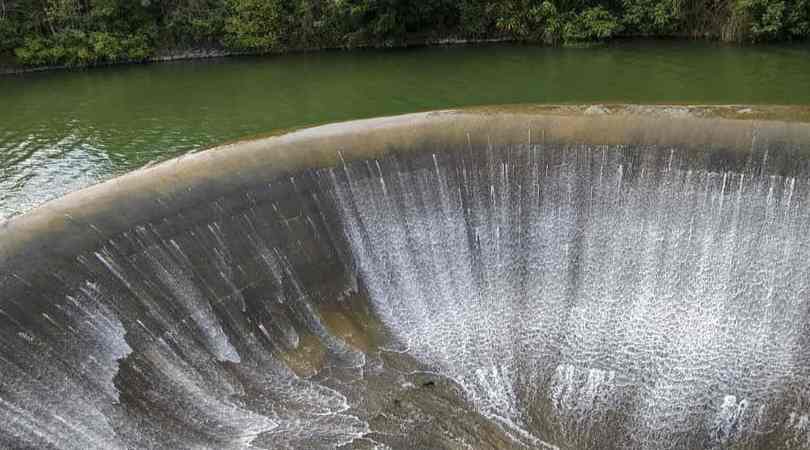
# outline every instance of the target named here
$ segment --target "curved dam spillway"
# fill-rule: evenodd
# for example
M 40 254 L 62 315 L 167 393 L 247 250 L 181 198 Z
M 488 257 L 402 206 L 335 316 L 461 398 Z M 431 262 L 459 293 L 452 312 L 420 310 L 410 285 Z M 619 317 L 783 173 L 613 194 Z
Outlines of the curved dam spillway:
M 810 440 L 810 126 L 755 109 L 634 107 L 552 107 L 418 114 L 325 126 L 218 148 L 172 160 L 69 195 L 0 225 L 0 448 L 507 449 L 808 449 Z

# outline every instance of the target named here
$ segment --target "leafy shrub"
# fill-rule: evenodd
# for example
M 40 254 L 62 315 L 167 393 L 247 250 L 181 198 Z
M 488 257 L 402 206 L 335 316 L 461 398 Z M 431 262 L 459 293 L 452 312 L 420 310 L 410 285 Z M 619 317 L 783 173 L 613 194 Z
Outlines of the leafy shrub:
M 24 45 L 16 49 L 16 56 L 22 64 L 35 66 L 50 65 L 82 66 L 121 61 L 138 61 L 146 59 L 153 54 L 147 39 L 143 36 L 135 35 L 119 36 L 104 32 L 87 33 L 76 30 L 69 30 L 55 35 L 49 38 L 37 37 L 30 37 L 24 41 Z
M 533 41 L 544 41 L 550 43 L 557 41 L 563 29 L 563 19 L 554 4 L 549 1 L 520 0 L 504 1 L 497 10 L 496 26 L 501 31 L 519 39 Z
M 740 0 L 737 4 L 738 13 L 741 12 L 744 16 L 748 18 L 750 35 L 751 39 L 755 41 L 764 41 L 776 39 L 783 35 L 786 3 L 782 0 Z
M 788 31 L 792 37 L 801 39 L 810 37 L 810 0 L 798 0 L 789 10 L 790 12 L 787 21 L 787 27 Z
M 746 18 L 749 27 L 748 34 L 751 41 L 770 41 L 792 39 L 800 39 L 810 37 L 810 0 L 797 0 L 793 1 L 779 0 L 740 0 L 736 5 L 736 13 Z
M 647 35 L 660 34 L 668 34 L 674 32 L 680 19 L 680 3 L 676 0 L 623 0 L 624 13 L 622 22 L 627 30 L 632 33 L 638 33 Z
M 595 6 L 587 9 L 576 15 L 564 25 L 563 34 L 563 38 L 565 42 L 579 42 L 602 41 L 611 37 L 618 33 L 621 29 L 621 25 L 617 19 L 607 10 L 601 6 Z
M 288 14 L 285 10 L 283 1 L 277 0 L 225 0 L 231 11 L 225 22 L 225 41 L 228 46 L 238 49 L 266 51 L 281 48 L 283 44 L 283 39 L 288 30 L 287 23 Z
M 0 53 L 4 53 L 12 50 L 22 44 L 20 37 L 20 33 L 15 22 L 13 22 L 10 18 L 6 17 L 7 18 L 0 18 Z
M 167 8 L 162 19 L 164 39 L 171 45 L 187 47 L 197 45 L 217 45 L 224 36 L 225 20 L 228 10 L 227 5 L 221 0 L 175 0 L 175 8 Z
M 0 52 L 14 51 L 21 63 L 32 65 L 56 64 L 83 65 L 149 58 L 158 49 L 221 46 L 232 49 L 259 52 L 306 48 L 372 46 L 388 46 L 434 38 L 464 36 L 478 38 L 503 37 L 520 41 L 568 44 L 606 40 L 621 34 L 671 35 L 676 34 L 717 37 L 727 40 L 771 41 L 810 38 L 810 0 L 604 0 L 0 0 Z
M 485 0 L 463 0 L 459 2 L 459 20 L 462 33 L 468 36 L 477 37 L 483 37 L 488 36 L 495 27 L 495 5 Z

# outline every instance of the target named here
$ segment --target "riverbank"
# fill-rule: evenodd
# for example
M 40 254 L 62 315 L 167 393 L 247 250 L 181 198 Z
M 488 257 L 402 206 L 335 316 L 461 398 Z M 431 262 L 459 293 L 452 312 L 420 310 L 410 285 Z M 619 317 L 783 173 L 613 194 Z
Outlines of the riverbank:
M 435 46 L 458 46 L 503 43 L 516 43 L 515 39 L 507 38 L 468 39 L 456 37 L 439 38 L 419 40 L 415 39 L 408 42 L 385 46 L 361 45 L 349 48 L 341 47 L 320 47 L 304 48 L 280 51 L 240 51 L 221 48 L 203 48 L 165 51 L 159 54 L 140 61 L 129 60 L 109 61 L 83 66 L 57 65 L 35 66 L 28 66 L 18 63 L 13 56 L 7 55 L 0 57 L 0 76 L 9 75 L 20 75 L 39 72 L 65 70 L 82 70 L 113 66 L 145 64 L 189 60 L 201 60 L 217 58 L 248 56 L 264 56 L 335 51 L 356 51 L 387 48 L 394 49 Z
M 373 50 L 397 50 L 436 47 L 463 47 L 494 44 L 506 44 L 546 49 L 585 49 L 613 47 L 639 44 L 644 45 L 657 43 L 667 46 L 680 44 L 702 46 L 709 45 L 723 47 L 747 49 L 766 48 L 770 46 L 787 47 L 797 46 L 797 43 L 773 44 L 732 43 L 680 34 L 682 35 L 658 36 L 643 35 L 619 37 L 605 42 L 594 42 L 564 45 L 550 45 L 534 42 L 528 42 L 508 37 L 474 39 L 457 37 L 447 37 L 422 39 L 414 38 L 407 41 L 388 45 L 377 45 L 365 44 L 352 47 L 338 47 L 334 46 L 303 48 L 269 51 L 255 51 L 235 50 L 223 48 L 199 48 L 166 50 L 144 60 L 129 60 L 105 61 L 89 65 L 75 66 L 65 64 L 38 66 L 29 66 L 21 64 L 11 55 L 0 55 L 0 77 L 42 72 L 96 69 L 115 66 L 129 66 L 162 63 L 167 62 L 203 60 L 221 58 L 276 56 L 334 52 L 359 52 Z
M 415 41 L 421 44 L 498 39 L 549 45 L 586 45 L 634 36 L 681 36 L 735 43 L 794 42 L 810 39 L 810 10 L 799 0 L 731 0 L 694 2 L 688 6 L 666 0 L 609 2 L 601 0 L 586 4 L 545 1 L 443 0 L 419 0 L 411 2 L 352 0 L 337 2 L 322 0 L 207 0 L 202 7 L 199 2 L 92 2 L 85 0 L 63 0 L 45 3 L 5 0 L 0 3 L 0 52 L 15 55 L 17 63 L 28 66 L 57 68 L 98 65 L 121 61 L 143 61 L 198 57 L 199 50 L 172 52 L 166 49 L 224 49 L 226 53 L 241 52 L 256 54 L 331 48 L 389 47 L 407 46 Z M 5 68 L 7 72 L 27 70 L 16 67 Z
M 135 61 L 127 60 L 111 62 L 106 62 L 85 66 L 69 66 L 64 64 L 56 65 L 34 66 L 28 66 L 21 64 L 15 62 L 13 57 L 6 57 L 7 62 L 0 59 L 0 76 L 7 75 L 20 75 L 29 73 L 76 69 L 87 69 L 123 65 L 147 64 L 183 60 L 197 60 L 244 55 L 258 55 L 258 53 L 238 52 L 221 49 L 217 50 L 211 49 L 193 49 L 175 52 L 170 52 L 164 55 L 159 55 L 140 61 Z

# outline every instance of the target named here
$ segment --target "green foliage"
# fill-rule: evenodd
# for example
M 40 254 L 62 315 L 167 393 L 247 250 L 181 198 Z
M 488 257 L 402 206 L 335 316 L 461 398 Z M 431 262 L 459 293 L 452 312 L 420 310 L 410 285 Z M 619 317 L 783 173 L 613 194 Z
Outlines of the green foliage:
M 111 62 L 148 59 L 159 51 L 205 48 L 216 48 L 254 52 L 284 51 L 294 49 L 400 45 L 439 38 L 468 37 L 476 39 L 498 38 L 552 44 L 602 41 L 620 35 L 690 35 L 754 41 L 790 40 L 810 37 L 810 0 L 366 0 L 0 0 L 0 52 L 14 52 L 21 63 L 33 65 L 91 65 Z
M 573 43 L 578 42 L 594 42 L 603 41 L 614 36 L 621 30 L 621 24 L 611 13 L 601 6 L 588 8 L 572 17 L 572 19 L 565 23 L 563 30 L 563 38 L 565 42 Z
M 283 40 L 290 28 L 288 24 L 292 15 L 292 11 L 286 11 L 284 7 L 290 3 L 282 0 L 225 0 L 232 14 L 225 20 L 225 42 L 231 47 L 236 49 L 266 51 L 277 49 L 283 47 Z
M 154 53 L 153 41 L 157 33 L 157 26 L 149 0 L 32 0 L 13 3 L 9 0 L 0 0 L 0 14 L 4 5 L 7 19 L 12 17 L 19 24 L 14 31 L 17 36 L 16 40 L 5 38 L 0 30 L 1 48 L 13 49 L 20 63 L 30 65 L 56 65 L 81 66 L 122 61 L 137 61 L 146 59 Z
M 548 0 L 543 1 L 533 0 L 510 0 L 501 2 L 496 10 L 496 26 L 501 32 L 522 40 L 532 41 L 576 43 L 601 41 L 612 37 L 622 29 L 621 23 L 612 13 L 602 6 L 588 7 L 578 12 L 574 11 L 561 11 L 556 4 Z
M 737 18 L 741 18 L 746 27 L 744 31 L 746 37 L 752 41 L 769 41 L 803 39 L 810 37 L 810 0 L 737 0 L 734 12 Z
M 559 38 L 564 27 L 564 19 L 554 4 L 549 1 L 527 0 L 507 0 L 499 3 L 496 9 L 496 26 L 501 32 L 522 40 L 535 41 L 556 42 Z
M 346 37 L 362 45 L 393 45 L 406 42 L 409 35 L 420 35 L 446 32 L 455 29 L 459 19 L 458 4 L 452 0 L 430 0 L 412 1 L 390 0 L 336 0 L 337 14 L 346 18 Z
M 681 18 L 681 9 L 678 0 L 623 0 L 624 14 L 623 19 L 623 23 L 628 32 L 647 35 L 666 34 L 674 32 Z
M 459 3 L 459 17 L 460 27 L 463 34 L 476 38 L 486 37 L 491 34 L 491 30 L 495 29 L 495 16 L 497 5 L 485 0 L 461 0 Z
M 736 13 L 747 19 L 749 40 L 757 41 L 770 41 L 792 39 L 800 39 L 810 37 L 810 0 L 739 0 L 736 6 Z
M 738 12 L 749 19 L 750 34 L 751 39 L 757 41 L 774 40 L 780 38 L 784 32 L 785 24 L 785 13 L 786 5 L 783 0 L 740 0 L 737 4 Z
M 23 45 L 14 51 L 22 64 L 31 65 L 55 65 L 82 66 L 114 62 L 125 60 L 132 61 L 146 60 L 152 53 L 152 49 L 143 35 L 115 35 L 105 32 L 97 32 L 87 33 L 76 30 L 67 30 L 49 37 L 33 37 L 26 39 Z
M 53 30 L 61 32 L 66 30 L 79 28 L 83 19 L 81 13 L 81 5 L 78 0 L 46 0 L 44 6 L 45 20 L 49 26 Z
M 301 0 L 296 2 L 294 14 L 297 19 L 288 37 L 289 46 L 295 48 L 316 48 L 339 47 L 344 46 L 342 38 L 348 31 L 347 27 L 348 19 L 345 12 L 339 8 L 341 2 L 333 1 L 324 2 L 317 0 Z
M 798 0 L 789 9 L 789 13 L 787 17 L 787 31 L 792 37 L 801 39 L 810 37 L 810 0 Z
M 6 17 L 4 18 L 0 18 L 0 53 L 4 53 L 12 50 L 22 44 L 22 40 L 20 38 L 20 32 L 15 22 L 11 18 Z

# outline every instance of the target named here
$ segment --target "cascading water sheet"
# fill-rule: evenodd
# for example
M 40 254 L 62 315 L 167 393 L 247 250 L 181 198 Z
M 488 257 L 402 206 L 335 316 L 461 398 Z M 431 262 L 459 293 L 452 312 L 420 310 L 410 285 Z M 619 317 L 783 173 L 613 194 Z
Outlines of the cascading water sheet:
M 323 172 L 331 178 L 359 274 L 380 317 L 411 355 L 463 386 L 483 415 L 505 421 L 541 439 L 546 433 L 576 447 L 598 448 L 608 442 L 640 448 L 695 448 L 703 444 L 716 447 L 734 444 L 754 446 L 778 429 L 786 439 L 781 445 L 799 448 L 810 445 L 807 426 L 810 359 L 807 355 L 810 272 L 808 178 L 769 174 L 766 159 L 724 172 L 690 163 L 680 151 L 651 148 L 593 146 L 551 147 L 538 145 L 425 155 L 415 160 L 388 159 L 357 163 Z

